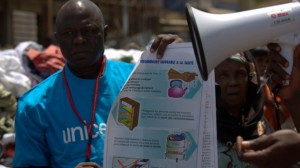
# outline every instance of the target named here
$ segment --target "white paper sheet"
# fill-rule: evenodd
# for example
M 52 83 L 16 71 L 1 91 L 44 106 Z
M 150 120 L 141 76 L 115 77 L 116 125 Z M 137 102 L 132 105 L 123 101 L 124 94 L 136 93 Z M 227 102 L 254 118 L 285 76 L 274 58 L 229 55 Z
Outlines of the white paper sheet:
M 216 116 L 214 73 L 210 73 L 208 81 L 203 81 L 199 72 L 191 43 L 177 43 L 169 45 L 162 60 L 157 60 L 156 55 L 149 52 L 144 52 L 115 102 L 110 113 L 107 125 L 104 161 L 104 168 L 175 168 L 218 167 L 217 155 Z

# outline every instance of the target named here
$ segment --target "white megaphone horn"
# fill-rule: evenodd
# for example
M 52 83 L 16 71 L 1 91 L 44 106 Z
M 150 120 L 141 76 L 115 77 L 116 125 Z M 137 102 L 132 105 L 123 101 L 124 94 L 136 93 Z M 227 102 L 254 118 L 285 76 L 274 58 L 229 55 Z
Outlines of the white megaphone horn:
M 293 58 L 293 53 L 295 46 L 299 43 L 300 21 L 300 4 L 297 0 L 293 2 L 269 7 L 228 14 L 213 14 L 204 12 L 196 9 L 187 4 L 186 7 L 186 12 L 189 29 L 198 66 L 203 79 L 203 80 L 207 80 L 209 73 L 221 62 L 231 55 L 241 51 L 245 51 L 271 42 L 279 43 L 282 49 L 281 54 L 289 61 L 290 65 L 286 70 L 290 74 Z

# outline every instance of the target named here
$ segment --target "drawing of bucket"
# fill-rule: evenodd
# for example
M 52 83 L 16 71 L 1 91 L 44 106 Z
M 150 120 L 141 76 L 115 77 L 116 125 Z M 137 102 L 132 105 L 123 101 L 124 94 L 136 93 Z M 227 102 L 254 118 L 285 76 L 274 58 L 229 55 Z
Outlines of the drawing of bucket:
M 168 135 L 167 139 L 166 152 L 166 158 L 171 159 L 175 159 L 176 161 L 185 159 L 187 148 L 188 150 L 189 145 L 189 141 L 184 133 L 180 133 L 182 134 L 172 134 Z

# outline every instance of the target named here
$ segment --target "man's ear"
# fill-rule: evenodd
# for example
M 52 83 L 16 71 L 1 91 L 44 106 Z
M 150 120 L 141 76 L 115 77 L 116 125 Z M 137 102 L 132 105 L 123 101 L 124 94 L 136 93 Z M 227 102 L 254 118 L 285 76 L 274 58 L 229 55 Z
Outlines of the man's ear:
M 110 27 L 108 25 L 104 25 L 104 43 L 106 41 L 108 29 Z

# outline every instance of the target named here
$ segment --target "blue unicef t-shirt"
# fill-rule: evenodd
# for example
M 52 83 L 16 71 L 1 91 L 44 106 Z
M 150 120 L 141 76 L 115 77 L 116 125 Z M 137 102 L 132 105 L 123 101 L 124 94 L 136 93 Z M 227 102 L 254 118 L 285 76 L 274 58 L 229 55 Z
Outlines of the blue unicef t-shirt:
M 87 148 L 88 133 L 87 128 L 76 116 L 73 111 L 69 102 L 62 76 L 62 71 L 59 71 L 46 79 L 19 98 L 18 104 L 18 108 L 15 121 L 16 140 L 16 146 L 13 164 L 14 167 L 38 166 L 61 167 L 74 167 L 79 163 L 85 161 Z M 93 127 L 93 133 L 91 161 L 96 162 L 103 166 L 103 154 L 107 119 L 112 105 L 135 65 L 116 61 L 107 60 L 105 72 L 100 80 L 99 94 L 95 119 L 95 123 Z M 95 79 L 81 79 L 71 73 L 69 69 L 65 66 L 66 77 L 71 93 L 73 101 L 78 112 L 82 119 L 90 124 L 92 109 L 92 105 L 94 94 Z

